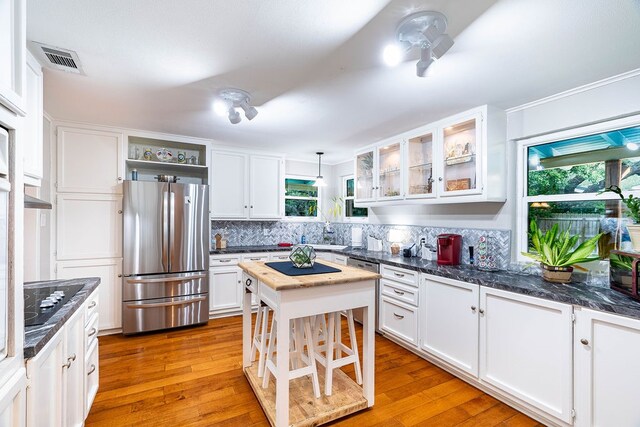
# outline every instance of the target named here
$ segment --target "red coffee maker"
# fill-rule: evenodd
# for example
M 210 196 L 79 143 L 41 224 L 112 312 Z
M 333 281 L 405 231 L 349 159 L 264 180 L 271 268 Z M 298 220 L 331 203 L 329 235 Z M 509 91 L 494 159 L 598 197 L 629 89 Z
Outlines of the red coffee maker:
M 437 236 L 437 265 L 460 265 L 462 243 L 462 236 L 457 234 L 441 234 Z

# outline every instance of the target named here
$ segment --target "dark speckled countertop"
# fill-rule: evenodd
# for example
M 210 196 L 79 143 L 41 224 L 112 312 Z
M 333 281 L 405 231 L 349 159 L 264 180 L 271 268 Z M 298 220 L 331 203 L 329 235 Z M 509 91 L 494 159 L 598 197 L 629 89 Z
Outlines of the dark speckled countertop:
M 25 359 L 35 357 L 38 353 L 62 327 L 65 323 L 82 305 L 93 291 L 99 286 L 100 279 L 96 277 L 85 278 L 66 280 L 56 280 L 25 283 L 24 288 L 35 288 L 51 286 L 80 285 L 85 286 L 79 291 L 59 310 L 43 325 L 31 326 L 25 327 L 24 355 Z
M 322 252 L 332 252 L 354 257 L 369 261 L 382 263 L 438 276 L 477 284 L 481 286 L 498 289 L 554 301 L 627 316 L 640 319 L 640 301 L 637 301 L 622 293 L 606 288 L 591 286 L 578 282 L 574 282 L 567 284 L 555 284 L 544 281 L 540 276 L 504 270 L 493 272 L 481 271 L 469 265 L 451 266 L 439 266 L 433 261 L 426 261 L 419 258 L 406 258 L 381 252 L 376 252 L 348 247 L 343 250 L 318 250 Z M 275 246 L 243 246 L 210 251 L 212 255 L 258 252 L 288 251 L 291 249 Z

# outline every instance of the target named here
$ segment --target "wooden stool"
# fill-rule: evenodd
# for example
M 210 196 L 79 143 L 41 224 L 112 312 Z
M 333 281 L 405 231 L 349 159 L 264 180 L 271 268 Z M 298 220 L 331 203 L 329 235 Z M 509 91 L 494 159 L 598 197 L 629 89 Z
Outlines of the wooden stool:
M 266 359 L 267 342 L 270 336 L 267 332 L 268 324 L 268 317 L 271 310 L 268 305 L 261 301 L 257 312 L 253 335 L 251 351 L 251 362 L 254 363 L 256 356 L 256 351 L 258 354 L 258 377 L 263 377 Z
M 311 375 L 312 383 L 315 397 L 320 399 L 320 392 L 318 376 L 317 372 L 314 346 L 311 329 L 311 322 L 309 317 L 294 319 L 292 322 L 292 327 L 293 345 L 290 346 L 290 359 L 293 369 L 289 370 L 288 381 L 304 376 Z M 271 373 L 277 378 L 276 362 L 274 360 L 277 325 L 276 319 L 273 317 L 270 331 L 266 356 L 267 354 L 262 387 L 267 389 Z M 307 350 L 306 355 L 304 351 L 305 343 Z
M 318 350 L 315 354 L 316 361 L 325 367 L 325 395 L 330 396 L 332 393 L 332 388 L 333 370 L 349 364 L 354 364 L 356 379 L 357 384 L 362 384 L 362 375 L 360 363 L 353 316 L 353 311 L 350 309 L 346 311 L 350 340 L 350 346 L 346 346 L 342 341 L 341 334 L 341 312 L 328 313 L 328 324 L 325 334 L 326 337 L 325 342 L 322 346 L 318 346 Z M 321 350 L 324 350 L 324 356 L 322 355 Z M 343 351 L 347 356 L 342 356 Z

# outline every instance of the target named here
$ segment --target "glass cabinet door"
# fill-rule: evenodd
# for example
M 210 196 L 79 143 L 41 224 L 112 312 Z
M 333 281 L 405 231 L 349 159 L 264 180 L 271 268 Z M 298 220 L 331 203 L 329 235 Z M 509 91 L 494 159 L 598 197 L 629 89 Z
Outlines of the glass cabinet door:
M 479 118 L 475 117 L 468 120 L 456 123 L 443 129 L 443 170 L 441 179 L 440 177 L 442 194 L 477 193 L 479 188 L 479 153 Z
M 379 178 L 377 190 L 378 199 L 398 198 L 402 198 L 401 151 L 401 142 L 391 144 L 382 146 L 378 148 L 378 170 Z
M 412 198 L 427 197 L 434 194 L 433 187 L 433 133 L 429 132 L 409 139 L 407 143 L 406 155 L 407 191 L 406 198 Z
M 375 187 L 373 170 L 374 166 L 374 151 L 372 150 L 356 155 L 356 175 L 355 198 L 357 200 L 372 200 L 374 197 L 374 191 Z

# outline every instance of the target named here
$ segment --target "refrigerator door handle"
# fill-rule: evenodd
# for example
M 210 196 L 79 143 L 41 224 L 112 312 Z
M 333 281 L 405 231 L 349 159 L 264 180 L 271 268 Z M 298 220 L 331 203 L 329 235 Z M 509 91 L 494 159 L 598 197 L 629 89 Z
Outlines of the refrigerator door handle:
M 169 206 L 168 193 L 163 191 L 162 196 L 162 218 L 161 218 L 163 230 L 162 233 L 162 264 L 164 271 L 169 271 Z
M 170 217 L 168 225 L 169 241 L 169 252 L 168 250 L 169 270 L 167 271 L 173 271 L 173 267 L 172 258 L 175 257 L 176 248 L 175 246 L 176 242 L 175 237 L 175 229 L 177 226 L 175 219 L 176 218 L 175 205 L 175 194 L 170 187 L 169 190 L 169 213 Z
M 140 278 L 132 279 L 134 278 L 126 279 L 127 283 L 154 283 L 177 282 L 186 282 L 198 279 L 206 279 L 208 275 L 204 274 L 195 274 L 193 275 L 180 277 L 166 278 Z
M 204 301 L 208 298 L 205 296 L 200 297 L 196 297 L 177 301 L 173 301 L 160 303 L 142 303 L 126 304 L 127 309 L 128 308 L 145 309 L 162 307 L 166 307 L 184 305 L 191 304 L 197 302 Z

